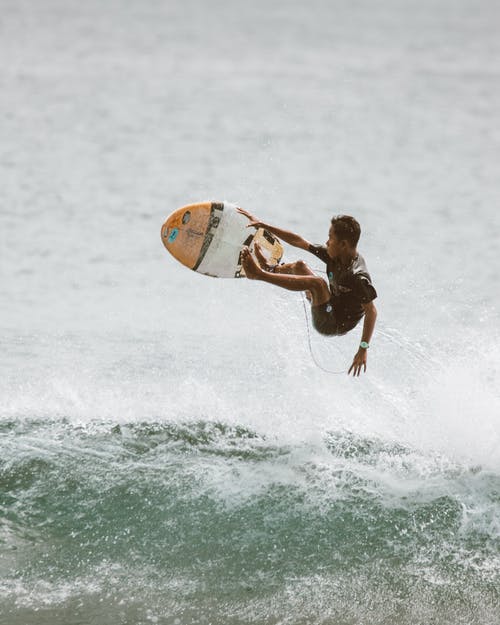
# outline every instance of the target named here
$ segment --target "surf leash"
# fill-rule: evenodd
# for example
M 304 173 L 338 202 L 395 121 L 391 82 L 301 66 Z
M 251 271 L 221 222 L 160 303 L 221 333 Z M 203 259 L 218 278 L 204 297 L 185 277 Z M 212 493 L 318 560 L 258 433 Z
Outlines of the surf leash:
M 328 369 L 321 364 L 317 359 L 315 355 L 313 350 L 312 343 L 311 328 L 308 315 L 307 310 L 306 298 L 304 292 L 301 292 L 302 297 L 302 301 L 306 323 L 308 345 L 311 357 L 314 363 L 318 368 L 324 372 L 329 374 L 338 375 L 344 374 L 347 372 L 344 370 L 340 371 L 336 371 Z

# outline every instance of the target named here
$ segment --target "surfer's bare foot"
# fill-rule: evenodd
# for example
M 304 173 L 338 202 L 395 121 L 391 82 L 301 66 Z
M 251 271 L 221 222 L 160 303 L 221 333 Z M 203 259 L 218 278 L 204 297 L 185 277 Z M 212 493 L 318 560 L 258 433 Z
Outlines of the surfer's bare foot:
M 248 247 L 245 246 L 242 250 L 241 257 L 243 268 L 244 268 L 246 277 L 250 279 L 258 279 L 259 275 L 262 271 L 256 262 L 251 253 Z
M 266 258 L 262 252 L 262 250 L 260 244 L 256 242 L 254 245 L 254 248 L 255 256 L 261 268 L 265 270 L 266 271 L 270 271 L 272 268 L 268 263 Z

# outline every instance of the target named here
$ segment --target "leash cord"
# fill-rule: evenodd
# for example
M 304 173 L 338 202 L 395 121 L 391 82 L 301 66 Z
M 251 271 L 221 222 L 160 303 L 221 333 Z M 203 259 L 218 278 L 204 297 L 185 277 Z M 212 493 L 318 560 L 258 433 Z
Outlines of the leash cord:
M 314 353 L 312 346 L 311 330 L 309 320 L 308 314 L 307 313 L 306 300 L 305 296 L 303 292 L 301 292 L 302 297 L 302 301 L 306 323 L 308 345 L 311 357 L 314 363 L 318 368 L 326 373 L 332 374 L 336 375 L 345 374 L 345 370 L 339 371 L 334 371 L 326 368 L 319 363 Z

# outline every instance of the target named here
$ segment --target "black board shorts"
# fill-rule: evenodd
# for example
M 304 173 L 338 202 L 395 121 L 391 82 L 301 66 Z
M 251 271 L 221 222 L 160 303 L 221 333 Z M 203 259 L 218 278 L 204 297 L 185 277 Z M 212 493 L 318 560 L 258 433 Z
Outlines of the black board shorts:
M 345 334 L 354 328 L 359 321 L 359 318 L 355 320 L 353 319 L 337 316 L 330 300 L 324 304 L 311 306 L 312 320 L 314 328 L 320 333 L 326 335 L 341 335 Z

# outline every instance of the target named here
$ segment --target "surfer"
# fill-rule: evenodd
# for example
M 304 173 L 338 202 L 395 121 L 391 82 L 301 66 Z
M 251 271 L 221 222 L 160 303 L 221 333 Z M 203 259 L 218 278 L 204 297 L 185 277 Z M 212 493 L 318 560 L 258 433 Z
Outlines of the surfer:
M 249 227 L 264 228 L 288 244 L 310 252 L 326 264 L 327 284 L 323 278 L 315 274 L 303 260 L 290 263 L 272 266 L 268 265 L 265 257 L 257 243 L 255 247 L 255 260 L 248 247 L 244 247 L 242 253 L 242 262 L 247 278 L 266 282 L 293 291 L 305 291 L 311 303 L 313 325 L 318 332 L 325 335 L 342 335 L 352 330 L 364 316 L 364 321 L 361 341 L 348 372 L 358 377 L 362 369 L 366 372 L 367 352 L 376 322 L 377 311 L 373 301 L 377 296 L 364 260 L 357 250 L 361 230 L 358 221 L 351 216 L 341 215 L 332 218 L 326 245 L 313 245 L 299 235 L 270 225 L 261 221 L 245 210 L 238 207 L 237 211 L 249 219 Z

